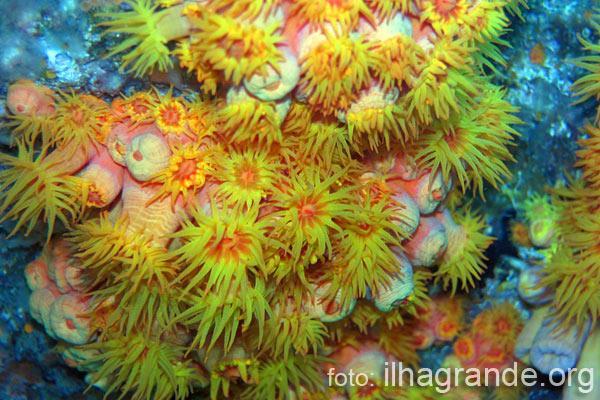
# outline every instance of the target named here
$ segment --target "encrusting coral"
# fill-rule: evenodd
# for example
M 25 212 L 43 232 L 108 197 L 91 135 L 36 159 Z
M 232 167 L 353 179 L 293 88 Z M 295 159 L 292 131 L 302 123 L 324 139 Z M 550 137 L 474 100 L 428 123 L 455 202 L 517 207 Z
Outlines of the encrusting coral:
M 506 165 L 515 136 L 516 110 L 485 74 L 489 67 L 503 62 L 498 47 L 508 26 L 508 13 L 518 13 L 520 1 L 380 1 L 376 0 L 304 1 L 209 0 L 200 2 L 131 0 L 122 9 L 101 14 L 106 32 L 122 34 L 111 55 L 122 54 L 122 68 L 138 76 L 179 65 L 194 74 L 201 94 L 154 90 L 105 101 L 84 93 L 53 93 L 30 82 L 18 81 L 9 90 L 8 106 L 18 155 L 0 154 L 0 212 L 28 233 L 42 221 L 48 225 L 48 242 L 41 258 L 27 268 L 33 314 L 53 336 L 63 341 L 62 352 L 71 364 L 87 372 L 89 383 L 134 399 L 184 398 L 207 385 L 211 398 L 320 398 L 326 363 L 337 360 L 337 368 L 377 369 L 382 360 L 394 359 L 417 365 L 416 347 L 434 339 L 453 340 L 462 325 L 459 300 L 447 300 L 444 305 L 428 307 L 427 286 L 435 280 L 454 293 L 475 286 L 485 267 L 485 251 L 493 239 L 485 234 L 485 222 L 468 204 L 456 206 L 468 190 L 482 194 L 485 183 L 496 187 L 510 175 Z M 417 398 L 409 389 L 387 393 L 378 375 L 373 377 L 375 389 L 331 388 L 330 398 Z M 435 309 L 441 316 L 432 334 L 420 314 Z

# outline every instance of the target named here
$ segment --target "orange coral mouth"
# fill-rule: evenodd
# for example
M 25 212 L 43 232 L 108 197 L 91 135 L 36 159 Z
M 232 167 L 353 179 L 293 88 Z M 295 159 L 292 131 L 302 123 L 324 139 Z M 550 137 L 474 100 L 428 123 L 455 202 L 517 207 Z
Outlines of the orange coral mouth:
M 499 334 L 503 334 L 507 332 L 511 331 L 511 325 L 506 319 L 502 318 L 496 322 L 496 329 Z
M 455 347 L 455 354 L 460 358 L 466 360 L 471 359 L 474 353 L 473 342 L 469 339 L 461 339 L 456 342 Z
M 85 122 L 85 118 L 84 113 L 81 109 L 77 107 L 73 107 L 71 111 L 71 118 L 74 123 L 79 125 L 84 123 Z
M 234 232 L 231 236 L 221 239 L 214 247 L 211 252 L 214 257 L 221 260 L 232 260 L 239 262 L 246 253 L 248 255 L 250 240 L 246 235 L 239 232 Z
M 237 180 L 239 185 L 245 188 L 253 187 L 258 181 L 259 174 L 256 168 L 249 164 L 245 165 L 241 166 L 238 172 L 238 178 Z
M 298 204 L 298 213 L 300 221 L 304 225 L 309 225 L 314 224 L 316 219 L 320 213 L 316 204 L 310 199 L 305 199 Z
M 175 126 L 179 125 L 179 123 L 181 119 L 181 115 L 179 111 L 176 107 L 172 106 L 168 107 L 166 107 L 162 112 L 161 114 L 163 121 L 166 125 L 170 125 Z
M 489 362 L 499 362 L 505 359 L 506 355 L 506 354 L 502 349 L 498 348 L 494 348 L 489 351 L 485 357 L 485 360 Z
M 256 177 L 254 172 L 248 170 L 243 172 L 242 173 L 240 177 L 241 181 L 245 186 L 249 186 L 256 181 Z
M 131 106 L 132 109 L 135 113 L 140 114 L 144 114 L 148 112 L 149 111 L 149 107 L 145 104 L 144 100 L 140 99 L 135 99 L 137 100 L 134 100 Z
M 174 100 L 170 100 L 159 106 L 155 112 L 156 122 L 160 129 L 161 129 L 167 133 L 173 133 L 177 134 L 182 132 L 185 130 L 186 122 L 186 111 L 182 104 Z
M 232 44 L 228 47 L 226 48 L 227 56 L 233 58 L 240 60 L 244 55 L 245 53 L 244 45 L 242 41 L 241 40 L 237 40 Z M 228 45 L 225 39 L 221 39 L 220 46 L 224 47 Z
M 338 314 L 341 310 L 341 305 L 333 300 L 332 301 L 328 301 L 325 305 L 325 313 L 328 315 L 334 315 Z
M 192 179 L 195 174 L 196 174 L 198 170 L 197 168 L 196 161 L 188 159 L 181 162 L 178 169 L 174 174 L 174 178 L 181 181 Z
M 87 199 L 87 204 L 90 206 L 96 207 L 100 207 L 105 205 L 104 197 L 97 188 L 96 186 L 92 184 L 89 190 L 89 191 Z
M 452 321 L 445 321 L 440 323 L 439 330 L 440 335 L 444 338 L 448 338 L 449 339 L 455 336 L 458 331 L 458 326 Z
M 73 330 L 77 329 L 74 323 L 71 319 L 67 319 L 66 318 L 65 323 L 68 329 Z

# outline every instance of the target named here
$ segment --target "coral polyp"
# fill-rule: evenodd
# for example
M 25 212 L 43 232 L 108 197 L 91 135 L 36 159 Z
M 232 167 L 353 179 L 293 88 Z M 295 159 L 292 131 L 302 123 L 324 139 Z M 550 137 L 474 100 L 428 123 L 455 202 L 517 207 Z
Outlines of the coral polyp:
M 275 225 L 274 230 L 290 244 L 289 250 L 296 261 L 302 257 L 307 261 L 315 262 L 317 258 L 325 255 L 332 256 L 332 242 L 331 238 L 336 232 L 341 234 L 340 219 L 350 219 L 352 215 L 350 187 L 341 187 L 339 180 L 340 176 L 334 175 L 322 180 L 320 170 L 313 169 L 304 171 L 291 177 L 289 185 L 281 188 L 273 195 L 274 205 L 277 209 L 271 216 Z
M 176 135 L 183 134 L 187 128 L 187 120 L 186 109 L 180 101 L 168 98 L 159 103 L 155 108 L 153 118 L 155 120 L 158 127 L 167 134 Z
M 200 60 L 210 69 L 222 73 L 226 80 L 230 80 L 236 84 L 240 84 L 243 78 L 249 78 L 254 74 L 264 74 L 268 65 L 276 67 L 282 56 L 277 44 L 281 42 L 281 37 L 276 33 L 280 26 L 278 20 L 266 20 L 256 24 L 241 22 L 225 15 L 221 15 L 210 9 L 203 9 L 199 3 L 185 6 L 184 13 L 193 16 L 192 21 L 194 32 L 191 38 L 190 51 L 200 56 Z
M 195 221 L 184 221 L 184 228 L 176 235 L 183 240 L 183 245 L 173 253 L 178 259 L 179 263 L 187 264 L 179 276 L 180 281 L 189 277 L 185 292 L 198 286 L 200 282 L 206 281 L 206 289 L 210 290 L 214 287 L 220 293 L 234 292 L 248 284 L 250 274 L 256 274 L 265 268 L 262 254 L 263 248 L 266 244 L 265 231 L 265 221 L 257 221 L 256 209 L 230 215 L 212 206 L 209 216 L 202 215 L 202 211 L 196 211 L 193 215 Z
M 466 18 L 469 5 L 468 0 L 427 0 L 423 2 L 423 12 L 421 15 L 421 19 L 430 22 L 437 33 L 445 34 L 456 29 L 456 27 L 461 25 Z
M 32 144 L 37 140 L 38 136 L 42 135 L 45 141 L 49 141 L 48 132 L 50 116 L 54 114 L 56 106 L 55 101 L 55 93 L 49 89 L 35 84 L 34 82 L 26 80 L 20 80 L 11 85 L 10 89 L 7 95 L 7 107 L 11 112 L 9 126 L 12 130 L 15 137 L 23 140 L 28 144 Z
M 339 240 L 341 264 L 345 266 L 331 278 L 335 281 L 339 280 L 340 290 L 355 298 L 364 297 L 369 287 L 375 296 L 390 285 L 392 277 L 397 274 L 401 277 L 409 272 L 399 267 L 398 257 L 394 252 L 394 248 L 399 248 L 403 235 L 400 225 L 393 219 L 394 209 L 386 204 L 385 200 L 376 202 L 367 197 L 362 208 L 353 219 L 344 225 L 346 235 Z
M 321 0 L 312 1 L 310 0 L 299 0 L 292 3 L 290 12 L 292 16 L 298 18 L 300 25 L 308 24 L 308 26 L 314 29 L 319 28 L 323 30 L 333 28 L 334 31 L 349 32 L 358 25 L 360 17 L 370 20 L 373 19 L 372 12 L 363 0 L 343 0 L 339 1 Z
M 60 144 L 76 148 L 81 146 L 88 150 L 88 148 L 98 142 L 105 141 L 102 134 L 102 114 L 108 114 L 108 108 L 104 102 L 91 96 L 81 96 L 73 94 L 63 94 L 57 103 L 56 112 L 56 117 L 52 119 L 51 125 L 52 139 Z
M 471 75 L 471 66 L 464 60 L 470 60 L 473 49 L 464 39 L 455 39 L 452 35 L 443 36 L 435 44 L 430 56 L 426 60 L 422 67 L 422 71 L 408 94 L 409 104 L 409 111 L 416 113 L 420 121 L 427 125 L 431 124 L 434 118 L 440 120 L 448 120 L 452 114 L 466 107 L 469 98 L 477 92 L 474 81 Z
M 202 189 L 206 182 L 208 176 L 214 168 L 213 163 L 213 158 L 216 150 L 208 148 L 203 148 L 198 144 L 189 144 L 179 145 L 175 144 L 171 146 L 171 153 L 168 168 L 159 173 L 151 182 L 162 186 L 154 199 L 160 200 L 169 197 L 173 206 L 180 196 L 184 202 L 189 202 L 189 199 Z
M 168 41 L 178 36 L 178 32 L 182 27 L 170 18 L 172 13 L 169 8 L 157 13 L 158 6 L 153 0 L 136 0 L 126 2 L 133 10 L 125 12 L 104 14 L 109 20 L 103 24 L 108 32 L 121 32 L 132 35 L 109 52 L 109 56 L 121 53 L 127 53 L 122 57 L 123 63 L 123 68 L 129 70 L 139 77 L 155 69 L 162 71 L 173 65 L 169 57 L 170 52 L 167 46 Z M 174 8 L 175 13 L 180 13 L 179 8 Z
M 374 53 L 377 58 L 377 64 L 373 66 L 375 76 L 380 82 L 382 86 L 385 90 L 390 90 L 393 86 L 401 90 L 404 84 L 412 85 L 420 73 L 425 57 L 425 51 L 412 37 L 401 35 L 397 35 L 378 42 L 373 49 Z
M 410 5 L 410 0 L 392 0 L 388 1 L 382 0 L 368 0 L 367 3 L 372 10 L 373 10 L 374 14 L 381 18 L 386 19 L 391 18 L 400 13 L 408 13 Z
M 129 233 L 127 220 L 123 218 L 112 223 L 105 215 L 95 219 L 91 219 L 74 227 L 69 237 L 73 250 L 73 258 L 83 267 L 88 269 L 85 285 L 95 293 L 91 308 L 106 316 L 106 325 L 128 333 L 142 325 L 153 325 L 157 323 L 164 327 L 173 317 L 172 311 L 175 306 L 168 294 L 168 282 L 174 278 L 176 269 L 172 264 L 168 254 L 144 235 L 136 235 Z M 138 312 L 129 314 L 126 318 L 121 318 L 123 310 L 137 306 Z M 114 299 L 118 299 L 118 303 L 114 304 Z M 98 290 L 99 285 L 105 286 Z
M 339 108 L 347 108 L 359 89 L 368 84 L 371 78 L 370 69 L 374 66 L 376 61 L 367 41 L 361 38 L 355 39 L 351 37 L 338 37 L 328 33 L 301 58 L 301 89 L 307 94 L 309 104 L 322 107 L 323 112 L 333 112 Z
M 48 241 L 40 258 L 27 266 L 32 315 L 60 343 L 61 356 L 87 374 L 88 381 L 111 396 L 138 399 L 234 398 L 267 400 L 309 398 L 365 399 L 420 398 L 431 391 L 385 387 L 382 363 L 399 360 L 416 368 L 422 348 L 461 339 L 454 346 L 458 358 L 466 363 L 476 356 L 486 357 L 482 365 L 504 365 L 520 325 L 508 320 L 515 315 L 503 308 L 482 321 L 482 335 L 504 332 L 507 342 L 463 335 L 468 317 L 460 294 L 480 284 L 493 238 L 487 234 L 487 220 L 469 207 L 467 188 L 482 195 L 486 184 L 498 188 L 510 177 L 508 166 L 519 120 L 501 88 L 487 74 L 501 61 L 500 47 L 510 9 L 505 1 L 255 0 L 162 1 L 130 0 L 99 14 L 100 26 L 115 44 L 107 56 L 120 56 L 122 69 L 135 76 L 135 89 L 104 99 L 72 91 L 55 93 L 31 82 L 17 81 L 9 92 L 9 120 L 18 154 L 0 154 L 0 211 L 4 220 L 16 220 L 14 231 L 29 233 L 45 223 Z M 325 388 L 327 368 L 345 372 L 355 369 L 368 374 L 372 389 L 347 385 Z M 598 169 L 586 162 L 586 178 L 595 179 Z
M 523 323 L 517 309 L 509 303 L 502 303 L 493 305 L 476 316 L 466 331 L 462 333 L 455 342 L 453 348 L 453 354 L 447 357 L 446 364 L 455 364 L 463 368 L 471 368 L 479 371 L 496 369 L 501 373 L 510 368 L 515 368 L 519 370 L 523 368 L 513 354 L 518 336 L 523 328 Z M 494 398 L 520 398 L 523 394 L 523 387 L 519 384 L 509 385 L 504 382 L 491 380 L 486 387 L 477 389 L 483 395 L 489 394 Z
M 475 286 L 475 282 L 479 279 L 485 267 L 486 258 L 484 252 L 494 239 L 482 233 L 484 226 L 483 221 L 469 210 L 461 210 L 458 215 L 454 216 L 455 220 L 447 213 L 439 217 L 447 230 L 449 246 L 442 258 L 441 264 L 438 272 L 439 278 L 443 283 L 444 287 L 450 287 L 453 294 L 460 284 L 463 290 Z
M 230 141 L 241 143 L 248 142 L 257 142 L 263 147 L 269 147 L 274 143 L 282 143 L 282 136 L 280 125 L 282 121 L 277 109 L 277 105 L 273 103 L 262 102 L 243 92 L 238 96 L 232 95 L 231 102 L 219 110 L 218 119 L 222 122 L 221 129 L 228 134 Z
M 558 187 L 552 191 L 552 201 L 546 197 L 535 197 L 529 204 L 529 214 L 534 216 L 537 227 L 535 232 L 539 242 L 549 249 L 548 261 L 542 277 L 542 284 L 551 288 L 553 292 L 552 302 L 554 322 L 565 330 L 576 325 L 579 337 L 586 337 L 590 320 L 594 325 L 598 318 L 600 308 L 600 288 L 598 284 L 600 265 L 598 254 L 600 225 L 598 209 L 598 130 L 596 126 L 588 126 L 586 130 L 587 135 L 579 141 L 580 149 L 576 152 L 577 158 L 576 166 L 580 168 L 580 176 L 570 181 L 568 187 Z M 573 91 L 583 100 L 597 96 L 597 70 L 598 46 L 584 41 L 584 48 L 591 53 L 578 60 L 579 65 L 587 70 L 587 74 L 574 83 Z M 597 31 L 599 25 L 593 24 Z M 597 20 L 597 14 L 591 20 Z
M 508 148 L 513 142 L 516 132 L 510 125 L 520 122 L 512 113 L 517 111 L 510 106 L 504 111 L 503 102 L 498 98 L 498 94 L 492 89 L 479 106 L 475 106 L 472 111 L 455 124 L 448 125 L 442 124 L 431 134 L 424 137 L 420 142 L 420 150 L 417 157 L 421 163 L 434 171 L 441 171 L 443 177 L 448 180 L 451 175 L 456 176 L 458 183 L 463 191 L 471 185 L 473 190 L 478 192 L 483 196 L 484 181 L 498 188 L 498 183 L 511 175 L 504 161 L 512 161 L 513 158 Z
M 43 220 L 48 226 L 48 239 L 53 231 L 58 220 L 66 225 L 70 225 L 78 219 L 84 209 L 81 200 L 85 199 L 87 190 L 85 184 L 80 178 L 69 175 L 69 171 L 58 161 L 53 161 L 45 149 L 40 154 L 34 154 L 34 150 L 23 143 L 19 143 L 17 157 L 6 154 L 0 155 L 0 160 L 7 168 L 0 172 L 0 186 L 3 192 L 1 208 L 3 215 L 3 220 L 10 219 L 17 221 L 14 232 L 24 227 L 29 234 L 35 227 L 39 220 Z
M 180 345 L 173 343 L 167 346 L 157 338 L 145 337 L 140 334 L 131 337 L 124 337 L 107 341 L 92 347 L 101 351 L 99 355 L 91 357 L 89 363 L 99 363 L 104 366 L 93 374 L 91 379 L 95 382 L 110 379 L 113 383 L 107 387 L 107 394 L 113 393 L 122 388 L 131 393 L 131 399 L 143 399 L 147 398 L 160 399 L 185 398 L 191 393 L 191 389 L 196 380 L 193 366 L 183 360 L 184 348 Z
M 216 195 L 222 197 L 225 203 L 250 208 L 258 204 L 269 195 L 272 194 L 274 185 L 277 181 L 277 174 L 282 167 L 278 164 L 278 160 L 269 156 L 264 152 L 245 151 L 243 152 L 233 152 L 219 159 L 220 165 L 215 175 L 220 184 Z

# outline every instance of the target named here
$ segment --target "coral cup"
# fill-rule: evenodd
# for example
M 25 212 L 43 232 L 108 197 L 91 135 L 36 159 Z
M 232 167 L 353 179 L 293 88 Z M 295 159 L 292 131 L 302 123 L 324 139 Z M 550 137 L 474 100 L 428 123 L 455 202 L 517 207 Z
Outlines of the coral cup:
M 289 48 L 283 47 L 281 50 L 283 56 L 283 60 L 279 66 L 279 72 L 272 67 L 268 65 L 264 74 L 257 73 L 248 79 L 244 79 L 244 85 L 247 91 L 259 99 L 265 101 L 273 101 L 280 100 L 290 93 L 296 86 L 300 77 L 300 69 L 297 58 L 294 56 Z
M 413 180 L 399 181 L 397 184 L 405 190 L 413 199 L 419 208 L 421 214 L 432 214 L 444 200 L 452 187 L 452 181 L 445 182 L 440 171 L 433 175 L 431 172 L 427 172 Z
M 169 167 L 169 160 L 171 152 L 166 141 L 161 135 L 148 131 L 140 134 L 132 138 L 131 142 L 126 146 L 125 161 L 130 174 L 138 181 L 145 182 L 150 180 L 163 170 Z
M 164 199 L 152 201 L 160 189 L 157 185 L 150 185 L 144 186 L 131 177 L 126 176 L 124 182 L 122 197 L 122 204 L 121 215 L 128 218 L 128 233 L 136 235 L 142 232 L 148 236 L 154 238 L 157 245 L 165 245 L 169 240 L 167 236 L 175 231 L 180 226 L 180 213 L 182 209 L 178 204 L 173 208 L 169 199 Z
M 405 248 L 406 254 L 408 258 L 414 266 L 420 266 L 429 267 L 433 266 L 440 257 L 446 251 L 448 244 L 448 238 L 444 227 L 435 217 L 421 217 L 419 225 L 412 238 L 406 243 Z
M 551 218 L 537 218 L 532 220 L 529 226 L 529 237 L 533 245 L 537 247 L 544 248 L 548 248 L 552 243 L 556 235 L 556 229 L 557 231 L 556 222 Z
M 540 285 L 542 277 L 543 269 L 542 267 L 531 267 L 522 271 L 519 276 L 518 289 L 519 296 L 525 301 L 530 304 L 539 305 L 549 302 L 551 300 L 552 294 L 550 288 Z
M 46 327 L 50 326 L 50 309 L 55 300 L 61 295 L 60 291 L 53 285 L 49 285 L 48 287 L 36 290 L 30 295 L 29 302 L 29 307 L 31 316 L 46 328 Z M 50 336 L 54 337 L 52 333 L 47 330 Z
M 20 80 L 9 86 L 6 104 L 11 113 L 15 115 L 47 115 L 52 114 L 55 110 L 55 104 L 54 93 L 49 89 L 43 86 L 38 85 L 29 80 Z
M 524 363 L 526 364 L 530 364 L 530 351 L 538 332 L 547 316 L 549 310 L 549 306 L 539 308 L 534 311 L 531 317 L 527 322 L 517 339 L 514 351 L 514 355 Z
M 35 260 L 28 264 L 25 270 L 25 274 L 28 286 L 32 291 L 45 288 L 50 284 L 50 279 L 48 273 L 48 267 L 45 261 L 41 258 Z
M 107 206 L 115 200 L 122 190 L 123 182 L 124 168 L 118 164 L 114 162 L 107 150 L 103 147 L 77 175 L 84 179 L 88 185 L 87 205 L 93 207 L 103 207 Z
M 591 323 L 589 320 L 583 329 L 576 325 L 571 325 L 567 327 L 561 327 L 556 321 L 554 316 L 550 314 L 542 324 L 535 338 L 530 351 L 530 356 L 532 365 L 545 374 L 558 370 L 567 371 L 575 366 L 580 355 L 581 351 L 590 331 Z
M 391 282 L 386 286 L 373 291 L 373 303 L 381 312 L 388 312 L 399 307 L 406 298 L 412 293 L 414 288 L 413 271 L 411 264 L 405 256 L 398 251 L 396 252 L 397 268 L 397 273 L 391 277 Z
M 580 358 L 576 366 L 578 380 L 569 385 L 564 385 L 563 396 L 563 400 L 595 400 L 600 398 L 600 366 L 600 329 L 596 328 L 588 338 L 585 344 Z
M 48 261 L 48 274 L 53 283 L 61 293 L 67 293 L 72 289 L 67 279 L 67 270 L 72 267 L 71 264 L 71 258 L 72 254 L 67 242 L 64 240 L 57 240 L 51 242 L 44 250 L 44 252 Z
M 417 205 L 411 197 L 406 192 L 398 191 L 392 197 L 394 201 L 398 203 L 397 219 L 397 223 L 401 228 L 402 232 L 408 237 L 414 234 L 419 225 L 420 219 L 420 212 Z
M 340 292 L 336 293 L 336 296 L 332 299 L 328 298 L 327 293 L 331 285 L 330 281 L 319 285 L 314 285 L 314 296 L 304 303 L 303 307 L 312 315 L 327 323 L 339 321 L 351 314 L 355 307 L 356 303 L 356 299 L 352 299 L 346 306 L 342 302 L 342 296 Z
M 78 296 L 74 294 L 64 294 L 54 301 L 50 309 L 50 329 L 54 334 L 54 336 L 72 344 L 79 345 L 87 343 L 90 339 L 91 333 L 91 319 L 88 315 L 88 301 L 84 298 Z

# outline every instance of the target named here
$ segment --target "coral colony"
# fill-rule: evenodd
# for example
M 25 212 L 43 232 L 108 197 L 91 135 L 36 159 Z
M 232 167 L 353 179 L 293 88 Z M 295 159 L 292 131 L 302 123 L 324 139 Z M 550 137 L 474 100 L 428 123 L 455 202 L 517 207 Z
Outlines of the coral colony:
M 454 388 L 443 396 L 430 387 L 398 387 L 383 384 L 385 362 L 419 366 L 419 350 L 444 342 L 453 348 L 444 364 L 479 369 L 531 364 L 546 374 L 556 367 L 599 366 L 600 335 L 592 328 L 600 311 L 600 213 L 600 129 L 591 127 L 578 155 L 582 176 L 544 196 L 534 196 L 526 203 L 522 223 L 512 227 L 515 242 L 540 249 L 538 264 L 521 272 L 519 294 L 537 309 L 526 325 L 512 304 L 496 304 L 472 319 L 466 316 L 462 294 L 476 285 L 486 266 L 485 251 L 494 239 L 485 234 L 486 223 L 467 200 L 484 195 L 484 184 L 496 188 L 510 176 L 508 164 L 520 120 L 490 76 L 504 62 L 501 52 L 510 15 L 519 17 L 525 0 L 239 0 L 171 1 L 133 0 L 101 16 L 100 27 L 116 41 L 110 55 L 121 57 L 123 70 L 137 77 L 183 68 L 197 81 L 196 92 L 150 89 L 107 101 L 91 94 L 52 90 L 23 79 L 12 84 L 6 99 L 16 152 L 0 155 L 0 211 L 4 220 L 14 221 L 14 232 L 31 233 L 43 223 L 47 239 L 42 255 L 26 267 L 31 314 L 59 344 L 57 348 L 67 364 L 86 373 L 88 383 L 122 399 L 185 399 L 198 392 L 212 399 L 378 399 L 477 398 L 491 394 L 500 399 L 521 398 L 523 387 Z M 578 82 L 575 89 L 583 98 L 599 97 L 600 56 L 592 55 L 578 62 L 592 73 Z M 367 385 L 327 385 L 327 371 L 365 373 Z M 600 46 L 585 42 L 590 51 L 600 52 Z

